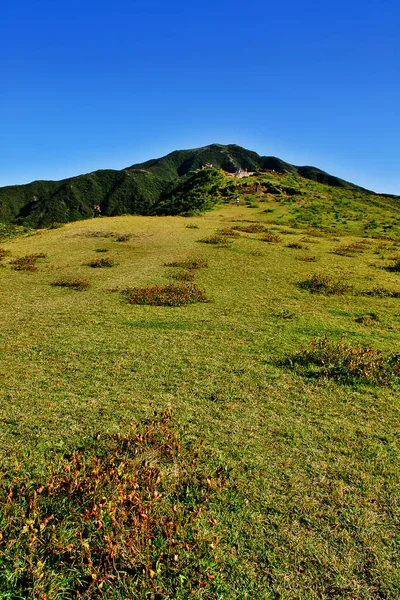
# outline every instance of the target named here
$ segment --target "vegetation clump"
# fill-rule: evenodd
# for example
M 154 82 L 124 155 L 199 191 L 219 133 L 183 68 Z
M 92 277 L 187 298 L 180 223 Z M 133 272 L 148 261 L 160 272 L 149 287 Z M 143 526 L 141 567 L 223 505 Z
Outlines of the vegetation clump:
M 107 268 L 112 267 L 116 264 L 115 263 L 112 259 L 104 258 L 100 258 L 102 259 L 97 259 L 88 263 L 87 266 L 89 266 L 92 268 Z
M 286 358 L 282 364 L 293 366 L 298 365 L 302 367 L 314 367 L 313 371 L 307 373 L 308 375 L 321 376 L 333 379 L 342 383 L 355 383 L 359 382 L 374 385 L 389 385 L 400 381 L 400 352 L 386 354 L 367 345 L 351 345 L 342 338 L 338 341 L 332 341 L 323 337 L 314 339 L 309 346 Z
M 169 263 L 165 263 L 165 266 L 169 267 L 184 268 L 190 269 L 190 270 L 203 268 L 208 267 L 208 260 L 200 258 L 198 259 L 188 259 L 180 261 L 176 261 Z
M 271 232 L 266 232 L 260 240 L 264 242 L 275 243 L 279 242 L 281 240 L 280 236 Z
M 297 260 L 305 262 L 317 262 L 318 259 L 317 256 L 313 255 L 314 256 L 310 256 L 304 255 L 306 256 L 301 256 L 297 257 Z
M 264 225 L 255 223 L 251 223 L 253 224 L 245 225 L 236 225 L 231 228 L 234 229 L 234 230 L 247 233 L 261 233 L 265 231 L 266 229 Z
M 202 243 L 203 243 L 220 247 L 227 247 L 229 246 L 231 242 L 226 238 L 226 236 L 219 234 L 216 234 L 197 240 Z
M 218 497 L 226 482 L 222 468 L 207 470 L 199 465 L 200 450 L 192 446 L 185 451 L 166 414 L 142 423 L 126 435 L 100 436 L 81 450 L 48 463 L 42 474 L 32 475 L 29 466 L 3 471 L 0 486 L 0 513 L 3 526 L 0 538 L 0 553 L 2 557 L 1 589 L 9 598 L 129 598 L 177 598 L 205 592 L 217 574 L 217 567 L 213 559 L 214 537 L 204 533 L 201 522 L 208 512 L 208 505 Z
M 376 286 L 370 290 L 367 290 L 360 292 L 360 295 L 383 298 L 385 297 L 400 298 L 400 291 L 394 290 L 389 289 L 382 286 Z
M 173 279 L 180 281 L 191 281 L 195 278 L 195 274 L 193 270 L 182 270 L 184 271 L 179 271 L 171 274 L 170 277 Z
M 307 250 L 308 248 L 305 246 L 299 243 L 295 242 L 291 243 L 290 243 L 285 247 L 292 249 L 303 249 Z
M 400 272 L 400 258 L 396 258 L 393 263 L 387 267 L 387 270 L 393 272 Z
M 129 288 L 121 292 L 127 296 L 129 304 L 161 306 L 181 306 L 198 302 L 205 303 L 209 301 L 204 291 L 193 283 L 175 283 L 177 284 L 157 285 L 145 288 Z
M 317 274 L 313 274 L 312 277 L 303 281 L 299 282 L 298 286 L 302 289 L 306 290 L 312 293 L 330 295 L 342 295 L 352 290 L 352 287 L 345 283 L 340 279 L 336 279 L 328 275 Z
M 132 236 L 131 234 L 117 234 L 117 235 L 115 239 L 116 242 L 125 242 L 130 240 Z
M 1 247 L 0 248 L 0 260 L 1 260 L 7 256 L 11 255 L 11 253 L 10 251 L 5 249 Z
M 351 257 L 359 253 L 362 253 L 365 249 L 364 245 L 357 243 L 352 243 L 348 245 L 342 245 L 337 248 L 333 251 L 333 253 L 341 256 L 346 256 Z
M 22 257 L 16 258 L 11 261 L 11 269 L 18 271 L 37 271 L 37 267 L 36 262 L 40 259 L 46 258 L 46 254 L 42 253 L 35 253 L 27 255 Z
M 217 230 L 216 234 L 220 236 L 223 236 L 235 238 L 240 237 L 240 233 L 233 228 L 225 228 L 223 229 Z
M 72 289 L 78 291 L 84 291 L 90 288 L 90 281 L 86 279 L 80 279 L 62 278 L 55 281 L 50 284 L 55 287 L 64 287 Z

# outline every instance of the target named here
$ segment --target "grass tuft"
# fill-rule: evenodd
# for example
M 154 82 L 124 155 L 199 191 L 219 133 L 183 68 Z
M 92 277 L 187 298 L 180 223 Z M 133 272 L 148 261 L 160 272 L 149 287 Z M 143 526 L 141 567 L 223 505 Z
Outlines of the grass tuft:
M 39 259 L 46 258 L 46 254 L 42 253 L 37 253 L 26 255 L 22 257 L 16 258 L 11 261 L 11 269 L 18 271 L 37 271 L 37 267 L 36 263 Z
M 200 258 L 198 259 L 188 259 L 180 261 L 176 261 L 169 263 L 165 263 L 164 266 L 171 267 L 182 268 L 186 268 L 191 270 L 196 269 L 204 268 L 208 267 L 208 260 Z

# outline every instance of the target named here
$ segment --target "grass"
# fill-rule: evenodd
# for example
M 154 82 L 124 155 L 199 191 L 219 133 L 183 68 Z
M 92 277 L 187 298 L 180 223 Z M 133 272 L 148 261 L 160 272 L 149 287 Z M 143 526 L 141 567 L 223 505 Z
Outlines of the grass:
M 14 257 L 43 253 L 49 257 L 33 276 L 6 268 L 0 269 L 0 346 L 2 350 L 0 405 L 1 498 L 5 500 L 13 488 L 9 503 L 0 500 L 1 555 L 0 596 L 6 599 L 57 597 L 160 599 L 308 599 L 356 598 L 397 600 L 400 583 L 398 559 L 399 469 L 398 425 L 400 412 L 397 376 L 388 358 L 399 351 L 399 300 L 391 295 L 310 293 L 298 288 L 298 281 L 311 280 L 316 268 L 279 244 L 260 244 L 258 236 L 240 235 L 227 253 L 196 242 L 200 233 L 185 228 L 182 217 L 143 217 L 125 216 L 70 223 L 62 228 L 16 237 L 1 244 Z M 250 217 L 262 226 L 290 231 L 293 243 L 307 243 L 304 237 L 317 241 L 312 250 L 318 261 L 318 274 L 349 285 L 354 290 L 398 290 L 398 273 L 386 270 L 373 250 L 383 243 L 369 236 L 370 247 L 350 260 L 331 253 L 339 244 L 361 243 L 365 238 L 349 233 L 309 235 L 309 225 L 288 226 L 296 203 L 281 203 L 276 194 L 265 193 L 263 209 L 254 209 Z M 131 304 L 106 290 L 165 286 L 166 263 L 178 272 L 195 270 L 195 282 L 213 301 L 169 307 Z M 132 234 L 136 244 L 113 244 L 114 268 L 94 271 L 90 288 L 83 294 L 57 291 L 49 286 L 55 279 L 86 279 L 88 259 L 112 230 Z M 250 225 L 248 209 L 242 201 L 239 207 L 228 203 L 196 219 L 203 237 L 214 235 L 218 229 Z M 377 360 L 379 381 L 361 379 L 357 371 L 369 356 Z M 310 353 L 307 365 L 292 360 L 301 349 Z M 350 347 L 356 367 L 355 377 L 345 351 L 340 344 Z M 132 493 L 137 496 L 149 519 L 140 518 Z M 311 348 L 314 338 L 327 340 L 325 348 Z M 386 256 L 399 251 L 387 240 Z M 85 521 L 85 509 L 97 511 Z M 120 517 L 112 524 L 112 507 Z M 139 551 L 132 556 L 130 540 Z M 277 363 L 291 356 L 284 368 Z M 379 208 L 371 205 L 371 218 Z M 274 213 L 262 212 L 270 205 Z

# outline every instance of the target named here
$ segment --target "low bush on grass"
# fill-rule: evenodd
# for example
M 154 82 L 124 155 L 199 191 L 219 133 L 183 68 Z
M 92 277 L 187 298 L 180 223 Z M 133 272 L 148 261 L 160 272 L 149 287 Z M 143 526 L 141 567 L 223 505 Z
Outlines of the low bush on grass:
M 226 238 L 226 236 L 214 234 L 205 238 L 198 240 L 199 242 L 211 245 L 222 247 L 228 247 L 231 243 L 231 241 Z
M 350 243 L 352 244 L 339 246 L 339 247 L 332 251 L 332 253 L 342 256 L 344 256 L 351 257 L 363 252 L 365 248 L 362 244 L 352 243 Z
M 216 234 L 220 236 L 224 236 L 229 237 L 236 238 L 240 237 L 240 233 L 233 228 L 227 228 L 223 229 L 217 230 Z
M 312 293 L 316 293 L 328 295 L 342 295 L 353 290 L 353 288 L 341 280 L 334 278 L 328 275 L 315 274 L 310 278 L 298 283 L 298 287 L 299 287 Z
M 199 227 L 195 224 L 188 224 L 184 226 L 186 227 L 184 228 L 193 229 L 199 229 Z
M 50 283 L 50 285 L 56 287 L 64 287 L 72 289 L 78 291 L 84 291 L 90 288 L 90 284 L 89 280 L 85 279 L 74 279 L 62 278 L 60 279 Z
M 174 431 L 166 414 L 140 424 L 125 435 L 99 436 L 81 450 L 47 463 L 41 474 L 32 475 L 31 465 L 19 464 L 17 468 L 0 474 L 0 514 L 2 529 L 0 540 L 1 569 L 0 586 L 4 598 L 152 598 L 203 597 L 218 575 L 218 569 L 213 557 L 217 541 L 206 525 L 211 517 L 210 504 L 220 496 L 226 482 L 222 468 L 213 469 L 200 466 L 202 453 L 194 446 L 184 449 L 178 435 Z
M 355 318 L 355 322 L 365 325 L 369 326 L 375 324 L 380 320 L 377 314 L 373 312 L 372 312 L 365 315 L 361 315 L 361 316 Z
M 393 272 L 400 272 L 400 258 L 397 258 L 392 264 L 387 267 L 387 270 Z
M 318 258 L 317 256 L 301 256 L 296 259 L 305 262 L 317 262 Z
M 400 382 L 400 352 L 386 354 L 369 346 L 359 345 L 352 346 L 342 338 L 338 341 L 332 341 L 324 337 L 314 339 L 307 347 L 286 358 L 279 364 L 312 368 L 311 372 L 307 371 L 306 375 L 320 376 L 331 378 L 342 383 L 355 383 L 360 382 L 375 385 L 388 385 Z
M 120 292 L 126 294 L 129 304 L 161 306 L 181 306 L 200 302 L 204 303 L 209 301 L 204 291 L 193 283 L 175 283 L 167 285 L 157 285 L 145 288 L 129 288 Z
M 308 248 L 300 243 L 294 242 L 286 245 L 287 248 L 294 249 L 302 249 L 307 250 Z
M 281 240 L 280 236 L 271 232 L 266 232 L 263 236 L 262 238 L 259 238 L 261 241 L 271 243 L 276 243 L 280 241 Z
M 13 259 L 11 262 L 11 269 L 18 271 L 37 271 L 37 267 L 36 262 L 40 259 L 46 258 L 46 254 L 40 253 L 36 253 Z
M 11 253 L 10 251 L 5 249 L 1 247 L 0 248 L 0 260 L 1 260 L 7 256 L 11 255 Z
M 180 261 L 176 261 L 169 263 L 165 263 L 164 266 L 171 267 L 182 268 L 186 268 L 191 270 L 196 269 L 204 268 L 208 267 L 208 260 L 200 258 L 198 259 L 188 259 Z
M 264 225 L 255 223 L 254 224 L 244 225 L 237 225 L 232 227 L 234 230 L 247 233 L 261 233 L 265 231 L 266 229 Z
M 125 242 L 130 240 L 132 236 L 131 234 L 116 234 L 115 242 Z
M 100 258 L 102 259 L 97 259 L 86 264 L 90 267 L 93 268 L 107 268 L 115 266 L 115 262 L 113 260 L 106 258 Z
M 376 286 L 370 290 L 366 290 L 359 292 L 359 295 L 384 298 L 387 297 L 400 298 L 400 291 L 392 290 L 389 289 L 381 286 Z
M 178 271 L 170 275 L 170 278 L 180 281 L 191 281 L 194 279 L 195 275 L 194 271 L 190 270 L 186 270 L 182 271 Z
M 95 250 L 96 252 L 101 253 L 105 253 L 109 252 L 109 249 L 107 248 L 99 248 Z

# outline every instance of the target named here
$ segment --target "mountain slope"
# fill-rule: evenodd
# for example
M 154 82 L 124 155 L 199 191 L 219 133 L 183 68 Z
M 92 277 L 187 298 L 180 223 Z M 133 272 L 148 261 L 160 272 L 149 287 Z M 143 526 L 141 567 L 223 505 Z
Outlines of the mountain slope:
M 199 197 L 204 191 L 204 180 L 200 181 L 194 176 L 205 164 L 232 174 L 239 169 L 251 171 L 267 170 L 298 176 L 335 187 L 354 190 L 367 191 L 360 187 L 328 174 L 314 167 L 305 166 L 297 167 L 274 157 L 260 156 L 256 153 L 236 145 L 213 144 L 206 147 L 175 151 L 164 157 L 133 165 L 122 170 L 102 170 L 59 181 L 37 181 L 24 185 L 7 186 L 0 189 L 0 221 L 34 227 L 45 227 L 54 222 L 66 222 L 94 217 L 94 205 L 100 205 L 102 214 L 106 216 L 113 216 L 127 213 L 132 214 L 159 214 L 163 206 L 168 206 L 168 214 L 179 214 L 183 205 L 186 212 L 191 210 L 205 210 L 210 208 L 210 201 L 198 201 L 191 207 L 186 200 L 182 205 L 183 193 L 189 198 Z M 181 198 L 175 207 L 171 199 L 177 195 Z

